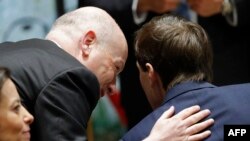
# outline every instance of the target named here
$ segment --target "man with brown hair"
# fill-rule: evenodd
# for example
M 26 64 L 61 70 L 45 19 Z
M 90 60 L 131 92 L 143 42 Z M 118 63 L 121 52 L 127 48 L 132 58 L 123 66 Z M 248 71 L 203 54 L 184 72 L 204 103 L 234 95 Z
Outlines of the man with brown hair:
M 139 70 L 141 84 L 154 111 L 146 117 L 126 134 L 123 139 L 125 141 L 137 141 L 142 139 L 149 133 L 156 121 L 162 113 L 171 106 L 174 105 L 177 112 L 194 104 L 200 105 L 202 109 L 211 109 L 211 116 L 216 122 L 210 129 L 212 133 L 210 137 L 206 140 L 213 141 L 223 140 L 224 136 L 223 131 L 224 124 L 250 124 L 249 112 L 247 112 L 250 106 L 250 84 L 235 85 L 222 87 L 217 87 L 209 83 L 212 79 L 212 50 L 206 33 L 202 27 L 197 24 L 176 16 L 170 15 L 163 15 L 153 19 L 142 27 L 137 33 L 135 44 L 135 55 L 137 59 L 137 66 Z M 198 140 L 193 138 L 188 138 L 185 140 Z

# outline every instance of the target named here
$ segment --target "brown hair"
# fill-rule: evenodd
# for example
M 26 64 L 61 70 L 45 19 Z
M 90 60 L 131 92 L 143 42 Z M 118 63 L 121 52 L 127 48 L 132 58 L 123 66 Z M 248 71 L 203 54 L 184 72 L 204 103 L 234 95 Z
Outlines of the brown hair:
M 144 25 L 141 29 L 136 32 L 135 47 L 135 55 L 139 64 L 144 72 L 147 70 L 145 64 L 149 63 L 153 66 L 155 71 L 159 74 L 164 87 L 167 90 L 176 84 L 181 82 L 190 80 L 201 81 L 211 81 L 212 77 L 212 52 L 209 40 L 207 35 L 203 28 L 197 24 L 186 20 L 180 17 L 172 15 L 165 14 L 154 18 L 149 22 Z

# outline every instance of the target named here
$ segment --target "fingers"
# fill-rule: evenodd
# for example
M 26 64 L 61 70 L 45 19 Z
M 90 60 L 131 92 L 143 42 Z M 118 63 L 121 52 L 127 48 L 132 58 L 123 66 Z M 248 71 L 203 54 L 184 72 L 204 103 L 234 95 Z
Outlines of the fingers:
M 197 3 L 197 0 L 188 0 L 188 2 L 187 0 L 188 4 L 191 8 L 192 9 L 196 9 L 194 8 L 198 6 L 195 6 L 200 3 Z
M 174 140 L 183 140 L 192 141 L 203 140 L 208 137 L 211 133 L 211 132 L 207 130 L 205 132 L 205 129 L 212 125 L 214 122 L 213 118 L 199 123 L 198 122 L 208 116 L 211 112 L 208 110 L 204 110 L 200 111 L 200 106 L 193 106 L 185 109 L 181 111 L 177 114 L 173 116 L 174 112 L 174 107 L 172 106 L 166 111 L 165 111 L 157 121 L 152 130 L 150 134 L 155 135 L 161 137 L 161 139 L 168 140 L 172 138 Z M 163 136 L 167 134 L 168 132 L 167 136 Z M 164 126 L 164 125 L 168 125 L 169 126 Z
M 172 105 L 168 110 L 163 113 L 159 119 L 168 118 L 170 118 L 174 113 L 174 108 Z
M 206 110 L 199 111 L 199 112 L 188 117 L 183 121 L 185 121 L 184 125 L 185 123 L 188 127 L 198 122 L 206 117 L 211 113 L 210 110 L 206 109 Z
M 200 106 L 196 105 L 191 107 L 190 107 L 183 110 L 174 116 L 177 118 L 181 118 L 179 119 L 183 120 L 192 115 L 200 110 Z
M 189 136 L 187 139 L 187 141 L 196 141 L 203 140 L 211 135 L 211 131 L 207 130 L 208 131 L 205 131 L 201 133 Z
M 204 130 L 210 126 L 214 123 L 214 119 L 209 119 L 200 123 L 195 124 L 187 128 L 186 132 L 191 135 L 198 133 L 199 133 L 199 132 Z
M 166 5 L 168 10 L 175 10 L 178 6 L 180 3 L 180 1 L 173 0 L 169 0 L 167 4 Z
M 159 1 L 151 0 L 151 2 L 147 4 L 151 4 L 149 6 L 150 8 L 149 9 L 154 12 L 161 14 L 174 10 L 177 8 L 180 2 L 180 0 L 161 0 Z
M 211 132 L 212 131 L 207 130 L 203 132 L 202 131 L 209 127 L 210 126 L 214 123 L 214 121 L 213 119 L 209 119 L 200 123 L 197 123 L 197 122 L 206 117 L 211 113 L 209 110 L 203 110 L 191 116 L 186 119 L 185 120 L 186 123 L 184 124 L 187 124 L 188 128 L 186 129 L 186 133 L 190 135 L 188 138 L 188 141 L 192 141 L 203 140 L 209 136 L 210 136 Z M 200 133 L 198 132 L 202 132 Z

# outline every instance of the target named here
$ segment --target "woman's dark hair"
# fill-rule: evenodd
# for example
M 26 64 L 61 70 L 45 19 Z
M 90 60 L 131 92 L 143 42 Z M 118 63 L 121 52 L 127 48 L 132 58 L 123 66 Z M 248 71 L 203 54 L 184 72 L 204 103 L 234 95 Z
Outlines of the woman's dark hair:
M 0 67 L 0 90 L 1 90 L 5 82 L 9 77 L 10 79 L 10 70 L 9 69 L 4 67 Z

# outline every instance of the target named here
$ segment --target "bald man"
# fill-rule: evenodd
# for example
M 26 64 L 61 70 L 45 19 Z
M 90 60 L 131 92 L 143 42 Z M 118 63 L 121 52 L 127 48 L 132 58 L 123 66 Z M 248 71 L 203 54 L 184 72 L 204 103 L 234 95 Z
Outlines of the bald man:
M 67 13 L 56 20 L 52 28 L 48 34 L 45 40 L 41 39 L 32 39 L 16 42 L 7 42 L 0 44 L 0 66 L 8 67 L 12 72 L 12 78 L 17 87 L 25 107 L 34 115 L 35 119 L 32 129 L 31 141 L 78 141 L 87 140 L 85 134 L 88 120 L 100 97 L 110 93 L 115 85 L 116 76 L 123 70 L 127 57 L 128 52 L 126 39 L 120 28 L 111 16 L 101 9 L 93 7 L 85 7 Z M 196 109 L 184 111 L 184 116 L 197 112 L 197 106 Z M 207 115 L 206 111 L 195 116 L 201 118 Z M 189 128 L 192 124 L 187 124 Z M 164 116 L 168 119 L 170 116 Z M 179 120 L 175 123 L 181 123 Z

